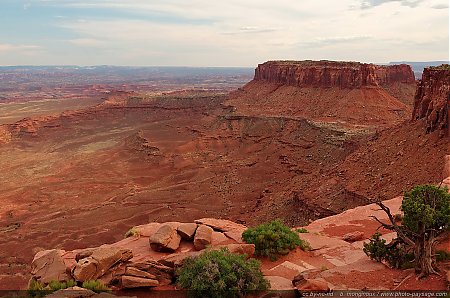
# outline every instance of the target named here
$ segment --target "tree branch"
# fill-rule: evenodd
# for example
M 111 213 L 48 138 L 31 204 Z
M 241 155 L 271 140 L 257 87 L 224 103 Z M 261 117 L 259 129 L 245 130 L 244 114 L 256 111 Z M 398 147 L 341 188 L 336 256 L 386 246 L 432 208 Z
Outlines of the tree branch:
M 373 218 L 379 223 L 381 224 L 381 226 L 389 230 L 393 230 L 393 231 L 397 232 L 398 237 L 399 237 L 406 243 L 410 245 L 415 245 L 414 241 L 409 238 L 401 228 L 401 227 L 397 225 L 393 216 L 391 213 L 389 208 L 380 201 L 376 202 L 376 203 L 387 215 L 391 224 L 391 225 L 382 222 L 377 218 L 374 216 L 370 216 Z

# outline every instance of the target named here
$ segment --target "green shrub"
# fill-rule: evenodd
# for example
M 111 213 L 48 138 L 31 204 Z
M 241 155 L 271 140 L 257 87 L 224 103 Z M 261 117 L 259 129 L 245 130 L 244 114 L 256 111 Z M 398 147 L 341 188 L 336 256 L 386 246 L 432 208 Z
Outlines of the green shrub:
M 440 262 L 449 261 L 450 261 L 450 252 L 443 250 L 437 250 L 436 253 L 436 261 Z
M 76 282 L 74 280 L 70 280 L 66 282 L 64 281 L 62 282 L 53 280 L 52 282 L 51 280 L 47 287 L 53 292 L 53 291 L 57 291 L 63 289 L 69 288 L 75 286 L 76 286 Z
M 106 292 L 111 291 L 111 289 L 98 280 L 89 280 L 91 281 L 87 281 L 83 282 L 82 286 L 83 288 L 91 290 L 97 293 Z
M 304 228 L 303 228 L 296 229 L 296 232 L 301 233 L 308 233 L 310 232 L 306 229 Z
M 56 291 L 65 289 L 73 287 L 77 285 L 76 281 L 72 280 L 66 281 L 59 281 L 53 280 L 49 282 L 46 286 L 40 282 L 33 279 L 30 284 L 28 291 L 29 296 L 38 298 L 39 297 L 43 297 Z M 86 281 L 82 283 L 82 287 L 93 291 L 97 293 L 109 291 L 111 290 L 99 281 Z
M 125 232 L 124 238 L 128 238 L 134 236 L 140 236 L 140 232 L 134 228 L 129 229 L 126 233 Z
M 414 255 L 406 251 L 404 244 L 395 240 L 391 244 L 386 244 L 386 240 L 381 238 L 381 234 L 377 232 L 369 239 L 370 243 L 364 243 L 363 248 L 364 253 L 372 259 L 378 262 L 386 262 L 390 266 L 394 268 L 398 268 L 405 269 L 413 267 Z
M 381 235 L 378 231 L 369 239 L 370 243 L 364 243 L 364 247 L 363 250 L 366 255 L 370 257 L 370 259 L 374 260 L 378 262 L 382 262 L 386 257 L 388 253 L 388 251 L 386 245 L 386 240 L 382 239 L 381 240 Z
M 231 253 L 225 249 L 217 251 L 208 251 L 195 258 L 188 258 L 184 261 L 183 265 L 178 271 L 178 276 L 177 283 L 183 288 L 188 289 L 188 297 L 242 297 L 247 294 L 254 291 L 263 291 L 269 289 L 269 283 L 264 278 L 260 269 L 261 263 L 254 259 L 246 260 L 245 256 Z
M 29 296 L 31 297 L 35 297 L 37 298 L 42 297 L 50 293 L 50 291 L 48 291 L 44 290 L 44 287 L 40 282 L 33 279 L 31 282 L 27 291 Z
M 242 237 L 245 242 L 255 244 L 255 254 L 261 256 L 266 256 L 275 261 L 280 255 L 285 255 L 297 247 L 299 247 L 304 250 L 310 249 L 308 242 L 300 239 L 297 233 L 293 231 L 288 227 L 283 224 L 281 220 L 274 220 L 274 221 L 260 225 L 254 228 L 247 229 L 242 235 Z

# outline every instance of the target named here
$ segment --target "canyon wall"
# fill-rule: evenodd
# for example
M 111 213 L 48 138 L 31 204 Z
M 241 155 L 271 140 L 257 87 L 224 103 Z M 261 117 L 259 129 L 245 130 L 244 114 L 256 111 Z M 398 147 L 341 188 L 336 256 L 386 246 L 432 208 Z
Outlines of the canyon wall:
M 449 113 L 448 113 L 450 97 L 450 65 L 444 65 L 439 67 L 435 67 L 425 68 L 421 79 L 418 85 L 414 101 L 413 120 L 424 119 L 426 120 L 426 129 L 428 133 L 436 130 L 440 130 L 442 134 L 449 134 Z
M 259 64 L 255 71 L 255 75 L 254 80 L 293 86 L 306 87 L 331 87 L 348 88 L 352 89 L 367 86 L 386 86 L 398 83 L 415 84 L 414 74 L 410 66 L 405 64 L 399 65 L 384 66 L 354 62 L 314 61 L 269 61 L 262 64 Z

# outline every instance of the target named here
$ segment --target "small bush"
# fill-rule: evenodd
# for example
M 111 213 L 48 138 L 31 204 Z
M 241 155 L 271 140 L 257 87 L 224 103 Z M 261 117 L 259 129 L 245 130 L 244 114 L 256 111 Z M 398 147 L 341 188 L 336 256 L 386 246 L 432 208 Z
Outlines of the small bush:
M 405 250 L 404 244 L 394 239 L 392 243 L 386 245 L 386 240 L 381 238 L 381 234 L 377 232 L 369 239 L 370 243 L 364 243 L 364 247 L 363 249 L 364 253 L 372 259 L 378 262 L 385 262 L 390 266 L 394 268 L 398 268 L 405 269 L 413 267 L 414 255 Z
M 188 297 L 242 297 L 247 294 L 254 291 L 263 291 L 269 289 L 269 283 L 264 278 L 260 269 L 261 263 L 254 259 L 246 260 L 245 256 L 231 253 L 225 249 L 217 251 L 208 251 L 203 253 L 198 257 L 192 258 L 188 258 L 184 261 L 183 265 L 178 271 L 178 276 L 177 283 L 183 288 L 188 289 Z
M 441 262 L 450 261 L 450 252 L 443 250 L 437 250 L 436 253 L 436 261 Z
M 50 291 L 48 291 L 44 290 L 44 286 L 39 282 L 33 279 L 31 282 L 27 291 L 29 296 L 31 297 L 35 297 L 37 298 L 42 297 L 50 293 Z
M 55 291 L 68 288 L 75 286 L 76 286 L 76 282 L 74 280 L 70 280 L 66 282 L 65 281 L 63 282 L 52 280 L 48 285 L 48 287 L 52 292 Z
M 363 250 L 366 255 L 370 257 L 370 259 L 374 260 L 378 262 L 382 262 L 385 258 L 388 253 L 386 245 L 386 240 L 382 239 L 381 240 L 381 235 L 378 231 L 369 239 L 370 243 L 364 243 L 364 247 Z
M 111 290 L 111 289 L 98 280 L 89 280 L 91 281 L 87 281 L 83 282 L 82 286 L 83 288 L 91 290 L 97 293 L 106 292 L 112 291 Z
M 54 280 L 50 281 L 46 286 L 40 282 L 33 279 L 30 284 L 28 291 L 29 296 L 34 297 L 43 297 L 47 295 L 56 291 L 76 286 L 76 282 L 74 280 L 64 281 L 62 282 Z
M 296 232 L 301 233 L 308 233 L 310 232 L 306 229 L 304 228 L 300 228 L 296 230 Z
M 255 244 L 255 254 L 261 256 L 266 256 L 275 261 L 280 255 L 285 255 L 297 247 L 299 247 L 304 250 L 310 249 L 308 242 L 300 239 L 297 233 L 293 231 L 282 223 L 281 220 L 274 220 L 274 221 L 260 225 L 254 228 L 247 229 L 242 235 L 243 240 L 246 242 Z
M 140 237 L 140 232 L 134 228 L 129 229 L 126 233 L 125 232 L 124 238 L 128 238 L 134 236 L 138 237 L 139 235 Z

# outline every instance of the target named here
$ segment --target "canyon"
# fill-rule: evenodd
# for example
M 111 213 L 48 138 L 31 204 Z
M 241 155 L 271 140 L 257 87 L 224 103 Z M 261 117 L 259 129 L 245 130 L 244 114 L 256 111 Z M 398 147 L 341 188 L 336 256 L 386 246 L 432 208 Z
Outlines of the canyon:
M 95 100 L 68 111 L 53 108 L 47 113 L 0 124 L 0 180 L 0 215 L 0 289 L 25 288 L 30 277 L 30 265 L 36 253 L 50 249 L 75 250 L 118 242 L 131 227 L 156 222 L 192 222 L 200 217 L 226 219 L 248 226 L 281 217 L 290 226 L 304 226 L 321 218 L 338 215 L 346 210 L 369 204 L 377 199 L 390 200 L 416 184 L 439 183 L 442 179 L 443 158 L 449 154 L 448 121 L 448 98 L 450 82 L 447 69 L 426 69 L 417 91 L 413 72 L 408 65 L 380 66 L 350 62 L 312 61 L 295 62 L 273 61 L 258 65 L 253 80 L 229 94 L 227 90 L 188 88 L 177 90 L 135 92 L 128 90 L 112 91 Z

